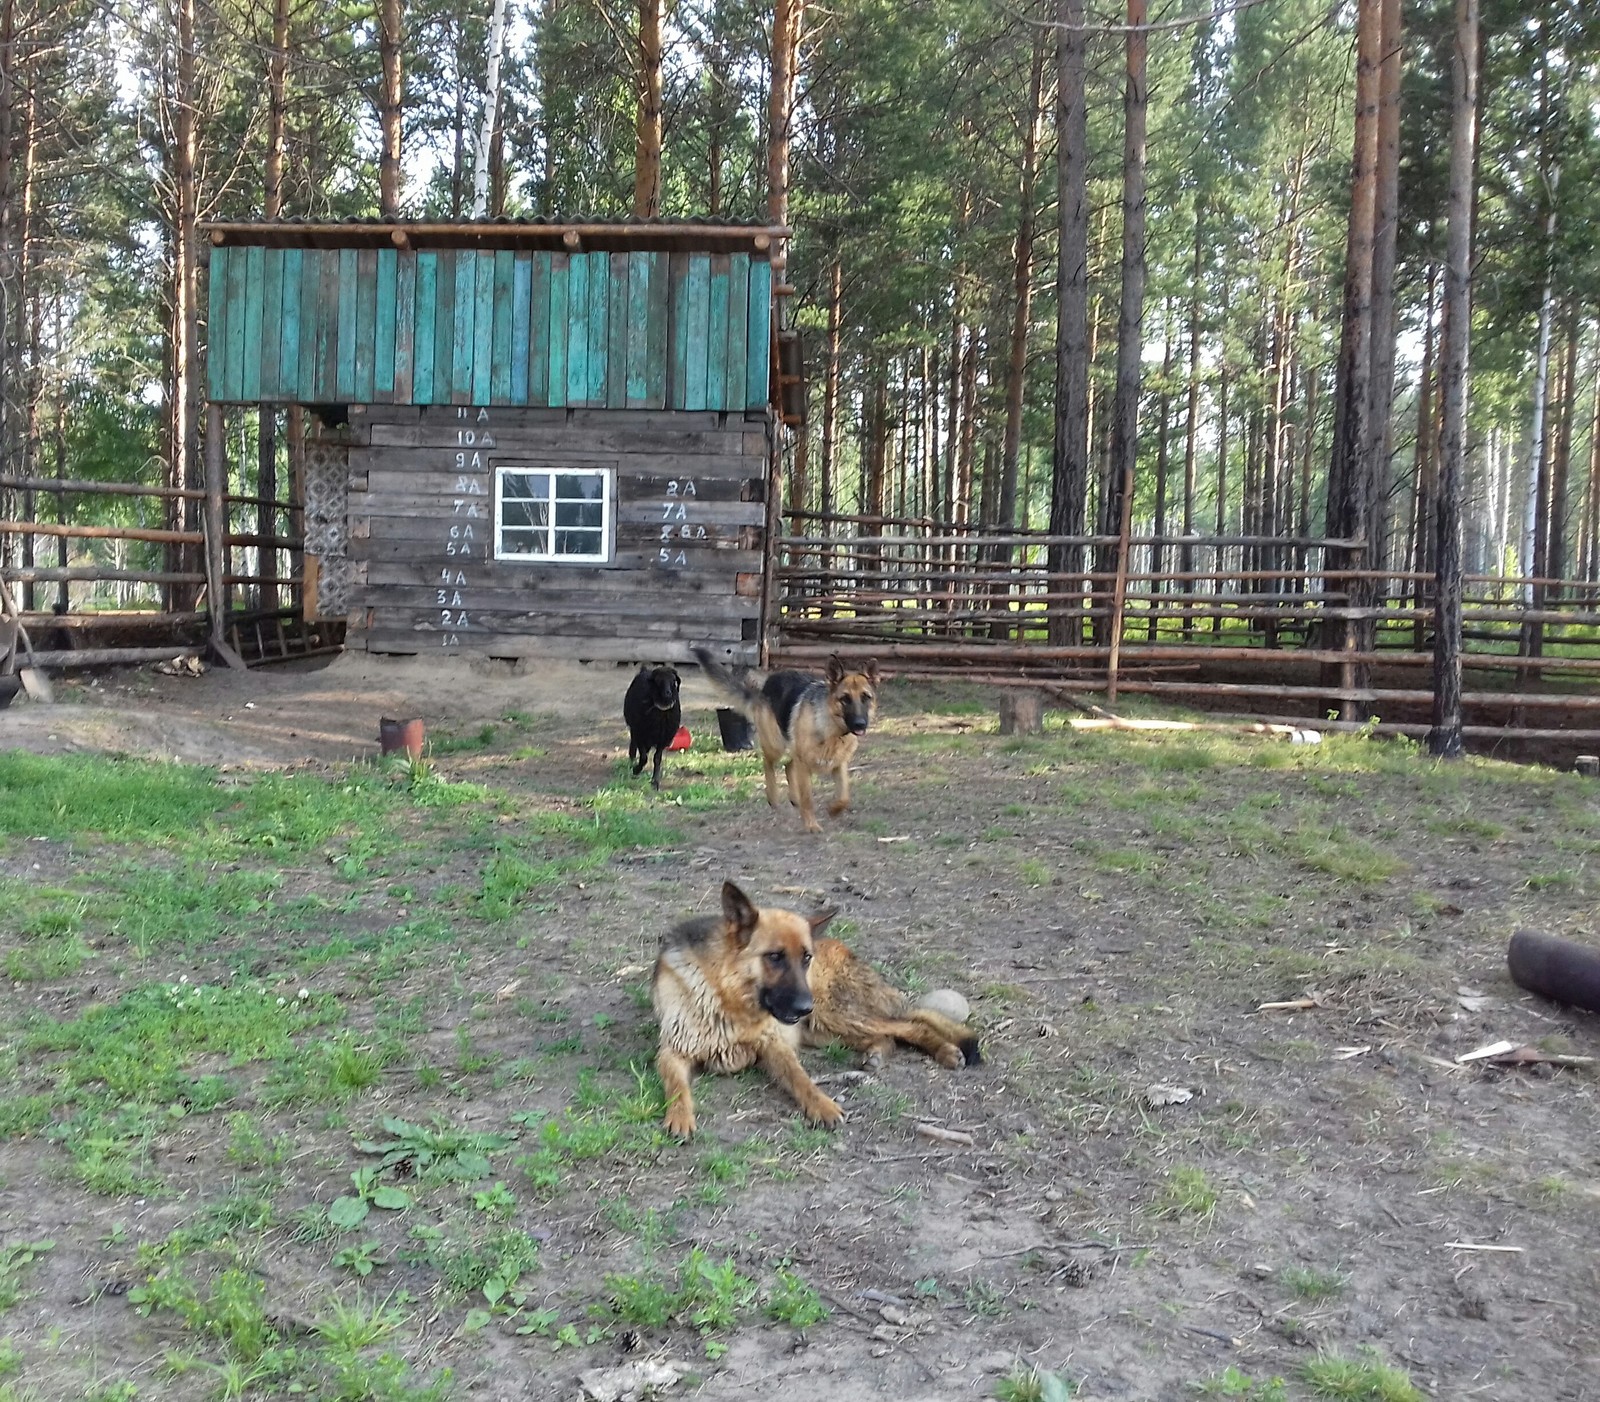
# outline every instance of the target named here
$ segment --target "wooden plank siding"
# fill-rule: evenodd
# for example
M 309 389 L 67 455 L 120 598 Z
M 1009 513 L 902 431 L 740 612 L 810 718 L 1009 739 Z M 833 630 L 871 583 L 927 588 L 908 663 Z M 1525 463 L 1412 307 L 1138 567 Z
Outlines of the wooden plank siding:
M 577 252 L 499 249 L 283 248 L 233 244 L 210 250 L 207 375 L 210 399 L 224 403 L 317 403 L 589 408 L 743 412 L 766 409 L 769 399 L 772 311 L 771 264 L 750 254 L 647 251 Z
M 705 642 L 742 661 L 755 661 L 760 643 L 770 422 L 713 412 L 481 406 L 408 408 L 353 406 L 350 421 L 349 555 L 356 564 L 356 619 L 348 643 L 376 652 L 463 653 L 513 658 L 690 659 L 690 646 Z M 612 475 L 608 558 L 604 564 L 495 558 L 494 493 L 497 467 L 600 469 Z M 589 264 L 578 278 L 587 310 L 581 322 L 585 385 L 593 384 L 592 310 L 597 295 L 606 311 L 604 398 L 610 398 L 612 354 L 620 355 L 625 402 L 629 343 L 612 336 L 612 307 L 625 329 L 648 338 L 652 281 L 647 267 L 636 284 L 631 256 L 614 269 L 608 254 L 602 276 Z M 656 268 L 664 301 L 666 257 Z M 570 350 L 577 320 L 563 325 Z M 529 262 L 530 320 L 535 266 Z

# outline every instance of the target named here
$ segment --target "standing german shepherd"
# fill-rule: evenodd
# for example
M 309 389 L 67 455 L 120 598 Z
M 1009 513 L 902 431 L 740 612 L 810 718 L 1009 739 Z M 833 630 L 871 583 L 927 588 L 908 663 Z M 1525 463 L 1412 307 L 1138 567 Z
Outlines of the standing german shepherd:
M 836 913 L 830 910 L 808 917 L 783 909 L 758 909 L 732 881 L 723 883 L 721 915 L 684 922 L 664 937 L 652 980 L 652 1000 L 661 1027 L 657 1067 L 667 1100 L 666 1129 L 682 1139 L 692 1135 L 696 1126 L 691 1089 L 693 1072 L 737 1073 L 756 1063 L 790 1095 L 810 1121 L 832 1127 L 844 1118 L 840 1107 L 813 1083 L 799 1060 L 798 1049 L 839 1040 L 867 1054 L 868 1064 L 879 1064 L 897 1041 L 919 1049 L 950 1069 L 981 1061 L 977 1038 L 969 1029 L 927 1009 L 918 1009 L 838 940 L 817 936 Z
M 812 781 L 813 771 L 832 771 L 836 777 L 836 797 L 829 807 L 830 816 L 838 816 L 849 809 L 849 765 L 875 714 L 878 679 L 876 659 L 869 660 L 861 670 L 850 670 L 837 654 L 830 657 L 824 679 L 796 671 L 771 672 L 760 686 L 750 674 L 732 672 L 703 647 L 693 649 L 705 673 L 754 723 L 763 758 L 768 805 L 777 807 L 776 767 L 782 760 L 790 799 L 799 808 L 806 831 L 821 833 L 813 808 Z

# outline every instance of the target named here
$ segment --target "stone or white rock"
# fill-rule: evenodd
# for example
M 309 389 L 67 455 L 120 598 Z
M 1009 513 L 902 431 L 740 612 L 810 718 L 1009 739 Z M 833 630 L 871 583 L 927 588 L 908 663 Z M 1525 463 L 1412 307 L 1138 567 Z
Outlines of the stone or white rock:
M 938 1013 L 956 1023 L 965 1024 L 970 1014 L 970 1009 L 967 999 L 958 991 L 951 989 L 937 989 L 924 994 L 915 1003 L 918 1008 Z

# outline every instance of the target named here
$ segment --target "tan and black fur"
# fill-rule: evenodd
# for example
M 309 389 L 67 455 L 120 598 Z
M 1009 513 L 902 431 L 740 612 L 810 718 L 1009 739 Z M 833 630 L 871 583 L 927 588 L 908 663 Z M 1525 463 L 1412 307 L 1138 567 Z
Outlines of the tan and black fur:
M 666 935 L 652 978 L 652 999 L 661 1029 L 657 1066 L 667 1101 L 666 1128 L 681 1139 L 692 1135 L 696 1126 L 690 1081 L 697 1070 L 734 1074 L 758 1063 L 814 1123 L 834 1127 L 844 1118 L 840 1107 L 815 1085 L 799 1060 L 798 1049 L 839 1040 L 867 1054 L 868 1064 L 879 1064 L 897 1041 L 921 1050 L 948 1068 L 981 1061 L 976 1035 L 933 1011 L 918 1009 L 838 940 L 818 936 L 835 912 L 827 911 L 808 917 L 780 908 L 757 908 L 733 882 L 723 883 L 721 915 L 685 922 Z
M 836 654 L 830 657 L 824 678 L 797 671 L 776 671 L 758 682 L 756 674 L 732 672 L 702 647 L 693 650 L 706 674 L 754 724 L 763 758 L 768 805 L 778 805 L 776 771 L 782 761 L 790 799 L 799 808 L 806 831 L 820 833 L 813 806 L 812 779 L 815 772 L 831 772 L 835 775 L 836 795 L 828 810 L 835 817 L 850 809 L 849 765 L 876 712 L 878 673 L 875 658 L 854 671 Z

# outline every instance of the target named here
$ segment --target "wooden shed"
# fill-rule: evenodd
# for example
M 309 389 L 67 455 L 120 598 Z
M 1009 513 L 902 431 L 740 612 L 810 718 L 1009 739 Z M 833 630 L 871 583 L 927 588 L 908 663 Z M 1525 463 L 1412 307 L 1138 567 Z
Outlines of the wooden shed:
M 308 570 L 319 615 L 349 618 L 348 645 L 386 653 L 469 653 L 508 658 L 687 659 L 689 644 L 709 641 L 737 660 L 759 661 L 776 501 L 769 500 L 773 458 L 773 251 L 786 230 L 721 224 L 500 222 L 471 224 L 301 223 L 210 224 L 208 380 L 212 405 L 300 405 L 312 410 L 301 471 Z

